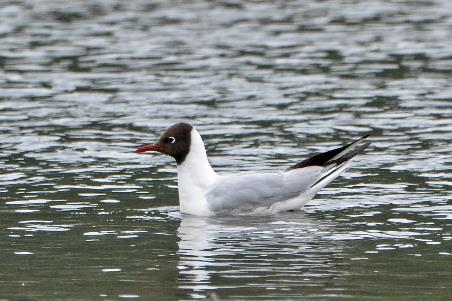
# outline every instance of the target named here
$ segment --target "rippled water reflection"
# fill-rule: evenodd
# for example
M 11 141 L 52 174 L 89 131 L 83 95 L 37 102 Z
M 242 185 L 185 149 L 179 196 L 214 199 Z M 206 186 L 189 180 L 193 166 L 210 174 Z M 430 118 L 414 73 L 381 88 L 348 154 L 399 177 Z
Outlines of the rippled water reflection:
M 0 3 L 0 224 L 2 228 L 0 274 L 0 298 L 63 299 L 94 299 L 191 300 L 216 292 L 222 299 L 275 300 L 372 298 L 376 300 L 448 299 L 451 293 L 451 192 L 452 87 L 449 80 L 452 66 L 451 13 L 447 0 L 409 1 L 261 1 L 171 2 L 125 1 L 83 1 L 19 0 Z M 212 163 L 219 172 L 284 168 L 315 152 L 334 147 L 366 133 L 373 133 L 373 148 L 357 160 L 354 167 L 309 204 L 303 212 L 266 216 L 199 218 L 181 218 L 178 212 L 175 167 L 169 158 L 134 155 L 134 147 L 153 141 L 165 127 L 181 119 L 194 123 L 205 138 Z

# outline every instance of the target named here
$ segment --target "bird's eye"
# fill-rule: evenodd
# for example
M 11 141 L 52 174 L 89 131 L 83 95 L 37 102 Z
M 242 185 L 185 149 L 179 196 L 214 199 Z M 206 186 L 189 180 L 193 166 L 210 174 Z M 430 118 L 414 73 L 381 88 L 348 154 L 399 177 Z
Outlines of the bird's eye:
M 168 137 L 168 139 L 169 143 L 174 144 L 176 141 L 177 140 L 173 137 Z

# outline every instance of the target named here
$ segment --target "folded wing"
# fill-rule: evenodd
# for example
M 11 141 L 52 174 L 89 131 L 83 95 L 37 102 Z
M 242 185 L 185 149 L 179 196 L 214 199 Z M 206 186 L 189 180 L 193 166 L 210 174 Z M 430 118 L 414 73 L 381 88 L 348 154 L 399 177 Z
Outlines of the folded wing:
M 370 143 L 364 141 L 369 136 L 365 136 L 345 146 L 316 155 L 292 166 L 283 172 L 267 173 L 246 173 L 219 177 L 215 185 L 208 191 L 206 196 L 209 209 L 215 212 L 236 208 L 249 209 L 260 207 L 268 207 L 280 202 L 295 198 L 303 194 L 307 197 L 301 202 L 293 202 L 295 210 L 298 205 L 302 206 L 307 199 L 311 198 L 321 189 L 330 183 L 350 166 L 351 159 L 368 147 Z M 280 208 L 286 208 L 285 203 Z
M 318 180 L 321 176 L 322 167 L 314 166 L 286 172 L 242 174 L 224 176 L 220 177 L 215 185 L 208 191 L 206 196 L 209 209 L 215 212 L 237 208 L 247 209 L 248 208 L 267 207 L 277 202 L 292 198 L 300 194 Z

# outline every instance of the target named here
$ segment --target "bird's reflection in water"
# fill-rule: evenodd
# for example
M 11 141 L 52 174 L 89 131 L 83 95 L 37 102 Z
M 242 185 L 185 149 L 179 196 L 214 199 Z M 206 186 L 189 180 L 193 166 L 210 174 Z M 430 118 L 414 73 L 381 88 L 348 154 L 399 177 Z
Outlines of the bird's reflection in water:
M 178 229 L 179 245 L 179 287 L 193 297 L 203 297 L 211 290 L 234 289 L 234 294 L 241 290 L 260 289 L 275 290 L 296 291 L 299 286 L 320 286 L 325 285 L 342 273 L 336 268 L 344 258 L 342 242 L 331 238 L 331 232 L 335 225 L 331 220 L 315 219 L 302 212 L 269 216 L 236 216 L 204 218 L 200 217 L 185 216 L 182 220 Z

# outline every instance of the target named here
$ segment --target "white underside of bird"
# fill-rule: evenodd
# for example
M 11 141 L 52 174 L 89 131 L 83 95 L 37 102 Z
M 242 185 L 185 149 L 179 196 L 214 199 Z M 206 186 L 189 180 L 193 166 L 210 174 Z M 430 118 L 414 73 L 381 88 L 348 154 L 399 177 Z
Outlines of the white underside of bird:
M 354 156 L 368 146 L 368 143 L 363 145 L 364 137 L 348 145 L 338 153 L 331 157 L 322 166 L 310 165 L 290 168 L 285 171 L 271 172 L 242 173 L 227 175 L 220 175 L 215 172 L 209 163 L 202 138 L 196 129 L 192 127 L 191 134 L 191 142 L 190 151 L 185 159 L 177 168 L 180 211 L 186 214 L 201 216 L 209 216 L 221 213 L 243 211 L 263 213 L 275 213 L 284 211 L 300 209 L 321 189 L 327 185 L 349 167 Z

